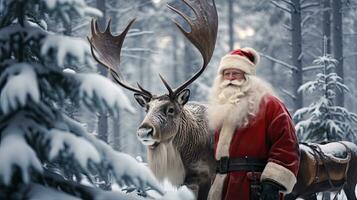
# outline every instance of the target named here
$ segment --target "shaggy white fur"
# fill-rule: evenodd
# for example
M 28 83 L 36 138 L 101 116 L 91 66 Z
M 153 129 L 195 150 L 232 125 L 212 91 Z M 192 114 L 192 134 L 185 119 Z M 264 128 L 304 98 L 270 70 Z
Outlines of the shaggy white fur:
M 246 81 L 240 86 L 230 86 L 227 88 L 222 88 L 223 76 L 219 75 L 216 79 L 212 87 L 212 91 L 210 97 L 208 109 L 208 116 L 209 124 L 210 128 L 215 129 L 219 129 L 222 125 L 224 121 L 237 127 L 242 127 L 247 125 L 250 118 L 255 116 L 259 109 L 259 105 L 262 97 L 268 93 L 276 96 L 270 84 L 259 78 L 255 76 L 249 75 L 245 75 Z

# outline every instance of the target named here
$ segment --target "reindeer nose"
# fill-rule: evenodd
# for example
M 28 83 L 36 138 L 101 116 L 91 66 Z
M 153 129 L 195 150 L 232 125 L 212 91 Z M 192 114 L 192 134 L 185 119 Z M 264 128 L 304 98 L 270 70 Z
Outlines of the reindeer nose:
M 138 137 L 143 138 L 152 137 L 153 135 L 153 128 L 139 128 L 137 132 Z

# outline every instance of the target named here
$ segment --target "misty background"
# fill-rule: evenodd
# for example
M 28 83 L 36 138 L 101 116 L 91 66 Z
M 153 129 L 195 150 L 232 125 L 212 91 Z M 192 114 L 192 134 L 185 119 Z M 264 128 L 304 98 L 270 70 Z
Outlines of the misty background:
M 296 92 L 303 83 L 314 79 L 322 69 L 313 64 L 313 61 L 324 54 L 324 35 L 326 39 L 326 52 L 339 61 L 336 67 L 337 74 L 342 77 L 349 89 L 348 93 L 337 93 L 336 104 L 343 106 L 351 112 L 357 113 L 356 89 L 357 65 L 357 1 L 335 1 L 321 0 L 301 1 L 293 0 L 291 4 L 286 1 L 258 1 L 229 0 L 225 1 L 216 1 L 219 19 L 219 28 L 216 46 L 212 59 L 206 70 L 199 79 L 190 86 L 191 94 L 190 100 L 206 102 L 209 93 L 209 89 L 215 77 L 220 58 L 233 49 L 247 46 L 255 48 L 261 54 L 261 61 L 257 68 L 257 75 L 271 83 L 280 97 L 287 105 L 291 114 L 300 108 L 309 105 L 318 95 Z M 102 30 L 110 18 L 112 19 L 112 32 L 118 35 L 132 18 L 137 18 L 124 42 L 121 67 L 126 79 L 133 85 L 138 82 L 147 89 L 156 94 L 161 94 L 167 92 L 160 80 L 158 74 L 162 74 L 172 86 L 176 87 L 190 77 L 201 65 L 202 59 L 198 51 L 194 48 L 177 28 L 170 19 L 174 19 L 182 24 L 186 23 L 166 7 L 167 3 L 185 7 L 180 1 L 148 0 L 115 1 L 105 0 L 85 1 L 90 5 L 102 11 L 104 15 L 99 20 Z M 70 109 L 75 119 L 86 124 L 88 131 L 96 133 L 102 139 L 118 150 L 126 152 L 134 156 L 145 156 L 145 147 L 136 140 L 136 130 L 145 115 L 144 111 L 135 101 L 131 92 L 125 91 L 137 111 L 135 115 L 121 110 L 118 118 L 114 118 L 105 113 L 89 113 L 76 108 Z M 57 26 L 55 22 L 49 24 L 49 29 L 69 35 L 83 38 L 90 35 L 90 18 L 83 19 L 72 19 L 67 26 Z M 98 71 L 105 76 L 109 75 L 104 68 L 99 67 Z

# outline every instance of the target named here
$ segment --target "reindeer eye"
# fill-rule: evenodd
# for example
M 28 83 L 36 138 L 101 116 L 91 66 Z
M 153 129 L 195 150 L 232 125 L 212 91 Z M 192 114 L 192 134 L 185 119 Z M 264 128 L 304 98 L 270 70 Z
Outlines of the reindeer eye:
M 170 107 L 167 109 L 167 114 L 174 114 L 175 110 L 174 108 Z

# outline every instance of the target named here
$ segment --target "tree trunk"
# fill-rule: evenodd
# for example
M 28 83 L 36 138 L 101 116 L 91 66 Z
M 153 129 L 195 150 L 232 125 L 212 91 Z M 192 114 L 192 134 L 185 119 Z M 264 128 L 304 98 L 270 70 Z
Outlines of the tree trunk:
M 229 49 L 230 51 L 234 49 L 234 26 L 233 24 L 234 20 L 233 22 L 234 15 L 234 11 L 233 9 L 234 3 L 233 1 L 235 0 L 228 0 L 228 20 L 229 36 Z
M 117 117 L 112 117 L 112 142 L 111 146 L 112 146 L 114 150 L 119 151 L 121 150 L 120 139 L 121 139 L 120 124 L 120 115 Z
M 334 57 L 338 62 L 337 66 L 336 67 L 336 74 L 342 78 L 342 84 L 343 82 L 344 77 L 343 62 L 343 43 L 342 22 L 342 12 L 341 10 L 342 4 L 341 0 L 333 0 L 332 3 L 333 26 L 333 49 Z M 336 90 L 336 105 L 340 106 L 344 106 L 344 93 L 339 91 L 340 90 Z
M 330 0 L 323 0 L 323 17 L 322 21 L 323 27 L 323 49 L 326 53 L 327 54 L 331 54 L 331 5 Z M 326 38 L 326 45 L 325 43 L 324 38 Z M 327 49 L 324 49 L 325 48 Z
M 292 61 L 293 65 L 296 69 L 297 70 L 293 70 L 292 74 L 294 82 L 293 84 L 293 88 L 294 92 L 293 93 L 295 97 L 294 100 L 294 108 L 293 112 L 295 112 L 297 109 L 302 108 L 303 104 L 303 98 L 302 93 L 297 92 L 298 88 L 302 85 L 302 45 L 301 24 L 301 11 L 300 0 L 291 0 L 294 5 L 295 6 L 291 9 L 291 13 L 292 35 Z
M 108 141 L 108 117 L 106 112 L 99 112 L 98 119 L 98 137 L 102 140 L 107 143 Z M 97 0 L 96 2 L 97 8 L 103 12 L 103 17 L 98 20 L 99 25 L 98 25 L 101 30 L 105 30 L 106 16 L 105 0 Z M 104 76 L 107 76 L 108 73 L 106 69 L 98 64 L 99 73 Z
M 355 37 L 353 44 L 354 44 L 354 51 L 352 52 L 357 52 L 357 20 L 354 20 L 354 33 L 356 34 Z M 356 113 L 357 111 L 357 101 L 353 101 L 352 100 L 353 104 L 352 110 Z M 351 65 L 353 66 L 357 66 L 357 55 L 354 55 L 354 64 Z M 357 77 L 357 70 L 355 67 L 353 71 L 352 77 Z M 350 88 L 354 90 L 354 98 L 357 99 L 357 93 L 356 88 Z M 357 83 L 357 81 L 355 78 L 353 83 L 354 87 L 356 87 Z M 354 16 L 357 17 L 357 11 Z

